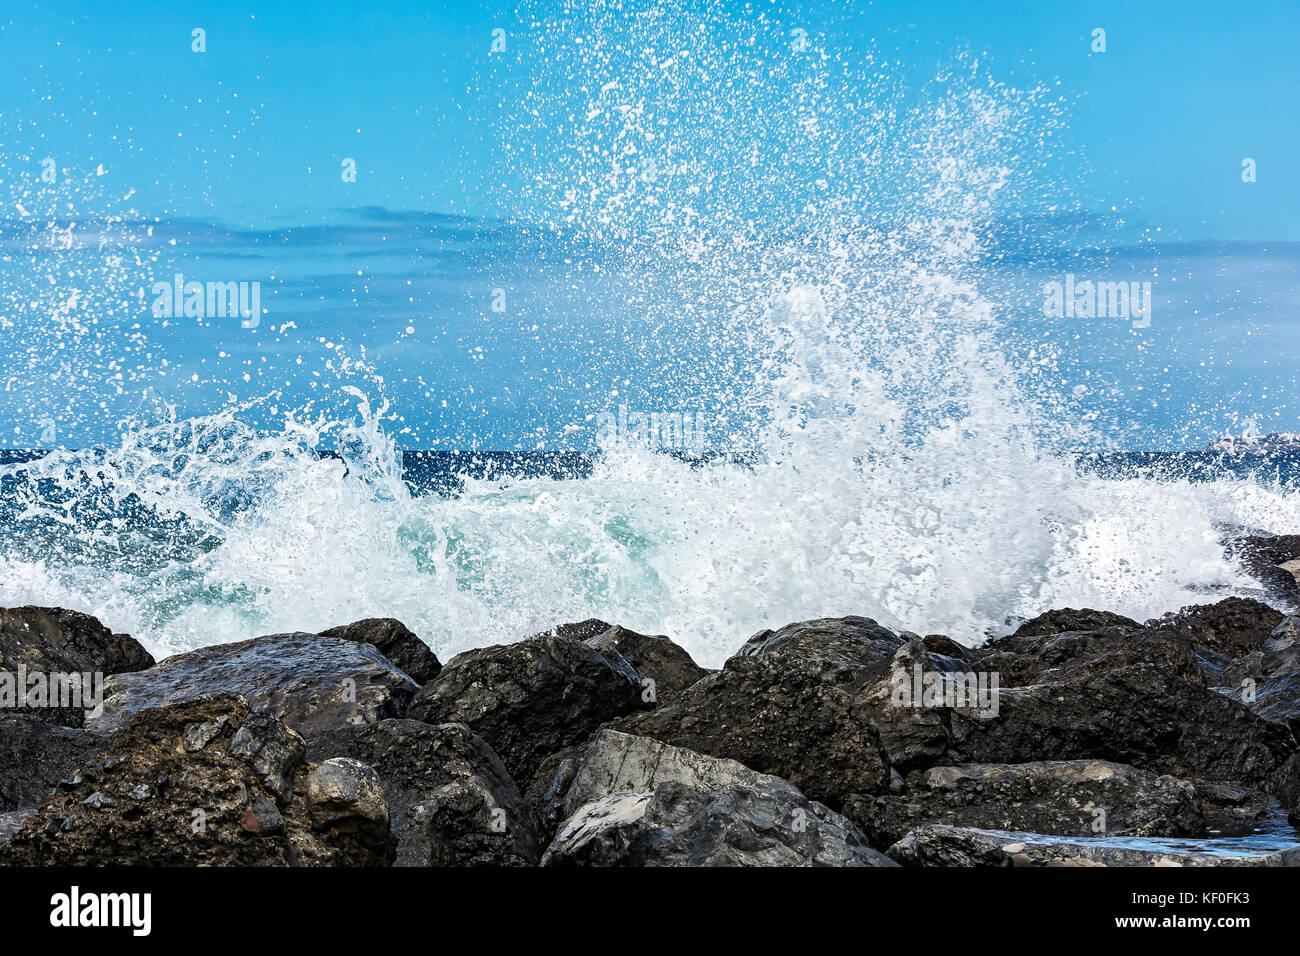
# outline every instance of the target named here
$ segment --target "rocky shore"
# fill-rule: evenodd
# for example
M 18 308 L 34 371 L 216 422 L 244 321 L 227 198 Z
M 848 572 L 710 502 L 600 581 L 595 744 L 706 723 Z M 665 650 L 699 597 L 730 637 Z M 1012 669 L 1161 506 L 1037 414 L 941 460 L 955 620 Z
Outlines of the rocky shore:
M 32 675 L 103 675 L 102 702 L 0 698 L 0 864 L 170 865 L 645 866 L 720 865 L 938 866 L 1289 865 L 1300 863 L 1300 844 L 1219 854 L 1214 841 L 1300 820 L 1300 621 L 1256 600 L 1230 598 L 1142 623 L 1104 611 L 1055 609 L 976 649 L 941 636 L 894 632 L 863 616 L 807 621 L 751 636 L 718 671 L 703 669 L 674 641 L 594 620 L 565 625 L 514 644 L 475 649 L 441 663 L 413 633 L 395 620 L 365 620 L 324 631 L 263 636 L 154 661 L 138 643 L 75 611 L 33 607 L 0 610 L 0 673 Z

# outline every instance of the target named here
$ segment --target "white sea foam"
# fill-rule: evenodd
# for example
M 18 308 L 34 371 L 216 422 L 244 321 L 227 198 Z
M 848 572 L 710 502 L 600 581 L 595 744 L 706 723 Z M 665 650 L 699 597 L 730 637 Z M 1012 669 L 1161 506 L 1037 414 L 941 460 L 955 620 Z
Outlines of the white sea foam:
M 978 264 L 999 204 L 1027 194 L 1036 156 L 1057 119 L 1038 92 L 1007 90 L 962 61 L 921 95 L 869 59 L 850 67 L 814 47 L 808 63 L 771 65 L 763 61 L 760 24 L 705 24 L 735 43 L 684 47 L 681 19 L 626 18 L 614 4 L 597 24 L 553 23 L 545 58 L 503 126 L 552 122 L 549 154 L 521 156 L 520 211 L 583 237 L 645 315 L 623 344 L 651 377 L 666 336 L 689 339 L 710 376 L 713 445 L 750 452 L 750 461 L 696 465 L 627 445 L 606 446 L 589 477 L 468 480 L 457 496 L 414 495 L 405 486 L 378 379 L 350 378 L 356 415 L 337 422 L 298 412 L 270 431 L 245 426 L 247 404 L 196 418 L 134 423 L 116 448 L 56 454 L 22 468 L 34 478 L 10 489 L 12 528 L 0 551 L 0 604 L 58 604 L 93 612 L 161 654 L 272 631 L 321 628 L 368 616 L 397 616 L 445 656 L 591 616 L 678 639 L 703 663 L 716 666 L 756 630 L 814 617 L 863 613 L 887 625 L 976 643 L 1022 616 L 1065 605 L 1099 607 L 1142 618 L 1251 586 L 1224 556 L 1220 530 L 1228 524 L 1300 533 L 1300 497 L 1247 478 L 1192 482 L 1081 475 L 1060 449 L 1090 447 L 1091 435 L 1053 396 L 1051 351 L 1008 352 Z M 324 446 L 341 448 L 343 458 L 320 458 Z

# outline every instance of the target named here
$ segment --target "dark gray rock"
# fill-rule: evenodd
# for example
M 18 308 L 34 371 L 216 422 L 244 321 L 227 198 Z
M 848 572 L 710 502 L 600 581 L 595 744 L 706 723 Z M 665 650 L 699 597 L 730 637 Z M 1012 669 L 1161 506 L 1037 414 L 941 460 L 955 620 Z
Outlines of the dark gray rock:
M 1050 610 L 1021 624 L 1012 636 L 1017 637 L 1048 636 L 1069 632 L 1098 631 L 1114 627 L 1135 631 L 1142 626 L 1130 618 L 1112 612 L 1084 609 L 1063 608 Z
M 230 742 L 229 753 L 249 766 L 266 789 L 282 804 L 292 796 L 292 782 L 298 770 L 306 760 L 306 744 L 299 734 L 268 712 L 259 711 L 249 714 Z
M 1190 606 L 1149 623 L 1152 627 L 1176 633 L 1197 648 L 1231 659 L 1241 657 L 1259 648 L 1282 622 L 1284 617 L 1282 613 L 1257 600 L 1231 597 L 1211 605 Z
M 0 848 L 0 865 L 132 865 L 136 866 L 269 865 L 383 865 L 392 861 L 395 846 L 388 832 L 386 809 L 373 772 L 362 766 L 298 766 L 288 796 L 278 803 L 246 761 L 229 753 L 234 739 L 244 728 L 249 715 L 248 702 L 234 694 L 211 694 L 136 713 L 96 760 L 61 784 Z M 288 729 L 262 723 L 268 739 L 252 741 L 252 753 L 264 753 Z
M 321 631 L 322 636 L 337 638 L 371 645 L 418 684 L 423 685 L 436 678 L 442 666 L 437 657 L 423 641 L 398 620 L 390 618 L 372 618 Z
M 1258 715 L 1269 720 L 1287 723 L 1294 730 L 1300 730 L 1300 617 L 1285 617 L 1257 648 L 1229 663 L 1223 669 L 1221 690 L 1234 700 L 1242 702 Z
M 1192 783 L 1103 760 L 1078 760 L 1005 765 L 980 764 L 937 767 L 910 776 L 904 795 L 852 796 L 845 803 L 844 814 L 864 830 L 874 846 L 886 848 L 923 823 L 1072 836 L 1191 836 L 1203 833 L 1205 821 Z
M 343 727 L 312 739 L 308 754 L 313 761 L 341 755 L 362 761 L 378 774 L 391 815 L 392 828 L 398 839 L 397 865 L 428 866 L 536 865 L 542 848 L 535 828 L 516 786 L 493 750 L 464 724 L 450 723 L 434 725 L 412 720 L 386 720 L 372 725 Z
M 1295 748 L 1295 738 L 1287 728 L 1263 720 L 1241 704 L 1154 663 L 1147 662 L 1089 672 L 1061 681 L 1000 690 L 998 715 L 992 720 L 980 720 L 950 711 L 951 746 L 942 759 L 942 763 L 1021 763 L 1040 760 L 1106 759 L 1185 779 L 1217 780 L 1254 788 L 1260 787 Z
M 728 659 L 722 670 L 697 682 L 676 700 L 647 712 L 618 719 L 611 726 L 627 733 L 650 737 L 703 754 L 736 760 L 754 770 L 786 779 L 812 799 L 836 808 L 849 793 L 878 792 L 889 784 L 890 770 L 870 713 L 859 704 L 859 694 L 874 672 L 887 670 L 889 661 L 867 667 L 840 663 L 840 653 L 832 653 L 833 660 L 817 655 L 805 658 L 795 648 L 787 651 L 769 649 Z
M 102 735 L 50 723 L 24 715 L 0 715 L 0 812 L 36 806 L 52 789 L 57 782 L 90 762 L 108 743 Z
M 643 682 L 643 698 L 650 694 L 652 702 L 665 702 L 675 699 L 686 689 L 711 672 L 697 665 L 686 650 L 662 635 L 643 635 L 616 625 L 585 642 L 600 653 L 610 648 L 623 656 L 636 670 Z
M 1269 599 L 1294 609 L 1300 601 L 1300 585 L 1296 576 L 1300 568 L 1300 535 L 1247 535 L 1228 542 L 1227 552 L 1236 559 L 1244 571 L 1262 584 Z
M 817 660 L 863 667 L 876 674 L 884 673 L 898 648 L 905 642 L 903 638 L 869 618 L 850 616 L 842 618 L 819 619 L 791 624 L 776 630 L 760 631 L 747 640 L 737 653 L 741 656 L 751 657 L 779 652 L 808 660 Z
M 146 708 L 180 702 L 201 693 L 233 693 L 245 697 L 253 709 L 269 712 L 305 737 L 346 724 L 371 722 L 403 715 L 405 706 L 418 688 L 416 684 L 370 645 L 305 633 L 266 636 L 231 644 L 214 645 L 171 657 L 149 670 L 115 676 L 106 681 L 104 714 L 87 722 L 87 729 L 108 733 L 124 727 L 130 715 Z
M 451 658 L 437 679 L 422 688 L 410 705 L 408 716 L 430 724 L 465 723 L 482 737 L 499 756 L 514 780 L 529 781 L 546 756 L 586 739 L 600 724 L 644 706 L 640 675 L 614 651 L 600 652 L 573 638 L 542 636 L 511 644 L 474 649 Z
M 844 818 L 806 797 L 785 780 L 758 773 L 733 761 L 704 756 L 654 740 L 602 730 L 594 739 L 563 802 L 570 812 L 543 858 L 543 866 L 892 866 L 892 862 L 870 849 L 863 835 Z
M 28 606 L 15 608 L 0 608 L 0 713 L 10 710 L 71 727 L 83 727 L 87 711 L 95 708 L 105 675 L 139 670 L 153 665 L 153 658 L 131 636 L 113 633 L 92 616 L 64 609 Z M 74 693 L 67 681 L 76 681 L 77 689 Z M 62 690 L 40 690 L 41 685 Z
M 65 609 L 25 606 L 16 608 L 0 608 L 0 670 L 14 670 L 22 663 L 30 670 L 73 672 L 96 671 L 107 675 L 140 670 L 153 666 L 154 659 L 140 644 L 128 635 L 113 633 L 93 616 Z

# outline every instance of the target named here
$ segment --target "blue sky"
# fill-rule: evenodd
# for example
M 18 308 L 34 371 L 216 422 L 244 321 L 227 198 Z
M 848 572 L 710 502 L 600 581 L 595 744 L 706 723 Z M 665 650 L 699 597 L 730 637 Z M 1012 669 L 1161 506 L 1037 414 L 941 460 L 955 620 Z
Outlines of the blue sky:
M 374 12 L 355 2 L 203 3 L 15 3 L 8 3 L 0 38 L 0 112 L 39 124 L 43 149 L 74 164 L 102 162 L 134 187 L 145 214 L 210 217 L 245 225 L 325 219 L 344 207 L 368 205 L 478 214 L 497 211 L 485 174 L 484 114 L 492 107 L 492 82 L 530 56 L 528 26 L 512 4 L 390 2 Z M 1300 6 L 1287 2 L 1081 3 L 905 2 L 756 4 L 850 53 L 874 48 L 922 75 L 963 47 L 984 57 L 991 71 L 1012 81 L 1060 82 L 1060 92 L 1077 103 L 1071 129 L 1086 152 L 1096 197 L 1136 208 L 1183 238 L 1300 238 L 1299 125 L 1291 120 L 1300 79 Z M 1257 159 L 1260 179 L 1247 190 L 1239 179 L 1239 163 L 1247 156 Z M 361 174 L 353 185 L 340 182 L 337 165 L 346 156 L 357 157 Z M 507 30 L 507 53 L 493 60 L 489 46 L 494 28 Z M 195 26 L 207 30 L 207 53 L 192 54 L 190 35 Z M 1091 54 L 1091 31 L 1106 29 L 1106 54 Z
M 386 330 L 364 343 L 395 389 L 410 445 L 480 441 L 528 447 L 558 422 L 542 405 L 581 388 L 534 347 L 536 322 L 549 323 L 554 350 L 590 343 L 589 328 L 567 320 L 583 303 L 537 303 L 528 321 L 496 326 L 486 303 L 495 238 L 480 219 L 499 216 L 528 168 L 500 161 L 497 119 L 528 77 L 548 68 L 528 16 L 512 5 L 389 2 L 378 12 L 352 2 L 206 3 L 12 2 L 0 18 L 0 181 L 37 177 L 47 155 L 76 189 L 76 216 L 129 208 L 140 221 L 158 220 L 153 242 L 159 266 L 252 256 L 279 247 L 281 314 L 315 315 L 323 334 L 308 336 L 310 368 L 356 328 Z M 1134 353 L 1123 330 L 1104 329 L 1109 345 L 1081 352 L 1073 360 L 1115 378 L 1112 432 L 1125 435 L 1137 415 L 1147 442 L 1174 441 L 1190 407 L 1241 392 L 1270 360 L 1271 397 L 1234 400 L 1280 427 L 1300 427 L 1286 393 L 1295 373 L 1296 255 L 1287 242 L 1300 241 L 1300 124 L 1293 119 L 1300 82 L 1300 4 L 981 2 L 754 3 L 750 6 L 789 30 L 804 29 L 852 63 L 869 55 L 904 82 L 923 82 L 963 51 L 1000 82 L 1050 88 L 1069 104 L 1060 185 L 1081 216 L 1121 222 L 1115 256 L 1128 263 L 1149 261 L 1153 241 L 1194 272 L 1195 302 Z M 188 373 L 151 384 L 192 413 L 239 392 L 239 367 L 283 367 L 285 387 L 305 393 L 302 346 L 251 339 L 229 329 L 154 329 L 149 361 L 164 356 Z M 103 441 L 109 419 L 138 399 L 105 387 L 57 397 L 68 442 Z M 12 386 L 0 399 L 0 431 L 30 442 L 36 372 L 9 352 L 0 366 Z M 1182 385 L 1159 413 L 1144 408 L 1147 396 L 1190 374 L 1206 377 L 1196 397 Z M 0 279 L 16 288 L 41 271 L 14 257 L 0 264 Z M 1239 351 L 1233 373 L 1213 378 L 1204 359 Z M 614 346 L 595 349 L 595 360 L 613 368 L 624 359 Z M 430 402 L 429 380 L 459 396 L 447 405 Z M 485 341 L 497 344 L 497 361 L 484 363 L 473 354 Z M 1242 183 L 1240 165 L 1247 156 L 1257 163 L 1257 182 Z M 1201 323 L 1208 302 L 1226 318 L 1211 329 Z M 344 158 L 358 162 L 355 183 L 339 177 Z M 191 52 L 193 29 L 205 30 L 206 53 Z M 1090 50 L 1095 28 L 1106 30 L 1106 53 Z M 506 52 L 490 52 L 495 29 L 505 30 Z M 399 361 L 404 350 L 419 349 L 420 367 Z M 114 349 L 113 339 L 100 334 L 94 356 Z M 1217 418 L 1191 429 L 1193 435 L 1223 427 Z M 540 3 L 530 10 L 544 19 L 558 6 Z M 531 371 L 519 379 L 514 358 L 526 358 Z M 191 373 L 202 387 L 180 390 Z

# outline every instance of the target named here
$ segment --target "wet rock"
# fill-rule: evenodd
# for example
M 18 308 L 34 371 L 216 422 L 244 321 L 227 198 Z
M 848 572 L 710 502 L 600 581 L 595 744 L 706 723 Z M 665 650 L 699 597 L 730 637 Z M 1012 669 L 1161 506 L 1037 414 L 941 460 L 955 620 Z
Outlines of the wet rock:
M 622 655 L 635 669 L 643 681 L 643 697 L 650 691 L 652 702 L 665 702 L 676 698 L 686 689 L 711 672 L 696 664 L 687 651 L 663 635 L 648 636 L 616 626 L 586 640 L 587 645 L 600 652 L 611 649 Z
M 762 647 L 759 641 L 748 653 L 730 658 L 721 671 L 704 677 L 675 700 L 651 711 L 614 720 L 612 728 L 632 734 L 650 737 L 703 754 L 735 760 L 756 771 L 785 778 L 811 798 L 836 808 L 849 793 L 877 792 L 888 786 L 890 769 L 869 712 L 859 705 L 858 695 L 873 673 L 886 671 L 890 661 L 876 662 L 877 648 L 865 653 L 851 643 L 802 657 L 800 644 L 787 650 Z M 841 658 L 871 654 L 870 667 L 843 664 Z M 859 642 L 856 636 L 842 636 L 847 642 Z
M 1284 618 L 1258 648 L 1227 664 L 1223 669 L 1221 690 L 1234 700 L 1241 702 L 1265 719 L 1287 723 L 1295 731 L 1300 730 L 1300 618 L 1292 616 Z
M 278 804 L 248 763 L 230 753 L 230 746 L 249 718 L 248 702 L 234 694 L 209 694 L 134 714 L 125 728 L 89 767 L 67 779 L 0 849 L 0 863 L 20 865 L 367 865 L 388 863 L 395 847 L 388 833 L 386 808 L 373 772 L 363 767 L 298 768 L 288 796 Z M 196 726 L 216 729 L 201 748 L 187 748 L 184 741 Z M 266 752 L 269 741 L 255 741 L 252 753 Z M 274 736 L 287 734 L 287 728 L 264 725 Z
M 904 642 L 903 638 L 869 618 L 851 616 L 842 618 L 819 619 L 791 624 L 776 630 L 760 631 L 747 640 L 738 652 L 738 656 L 752 657 L 780 652 L 804 659 L 851 665 L 868 669 L 875 674 L 884 673 L 894 654 Z
M 305 799 L 313 820 L 318 828 L 358 830 L 369 829 L 381 833 L 387 833 L 389 816 L 381 782 L 373 769 L 353 758 L 335 757 L 326 760 L 312 768 L 305 778 Z
M 1228 543 L 1227 552 L 1236 559 L 1244 571 L 1262 584 L 1269 598 L 1294 609 L 1300 600 L 1300 585 L 1296 576 L 1300 569 L 1300 535 L 1246 535 Z
M 1112 625 L 1101 629 L 1084 631 L 1058 631 L 1042 634 L 1015 634 L 990 642 L 978 651 L 975 657 L 979 670 L 998 673 L 1001 687 L 1021 687 L 1071 678 L 1138 664 L 1151 664 L 1196 683 L 1205 684 L 1205 677 L 1195 649 L 1188 640 L 1173 631 L 1155 630 L 1136 625 Z
M 1068 632 L 1078 632 L 1099 631 L 1114 627 L 1129 630 L 1138 630 L 1142 625 L 1129 618 L 1112 612 L 1084 609 L 1063 608 L 1050 610 L 1021 624 L 1012 636 L 1021 637 L 1050 636 Z
M 980 764 L 937 767 L 911 775 L 904 795 L 852 796 L 845 803 L 844 814 L 865 831 L 874 846 L 886 848 L 923 823 L 1073 836 L 1188 836 L 1201 834 L 1205 822 L 1192 783 L 1103 760 L 1077 760 L 1005 765 Z
M 102 735 L 49 723 L 24 715 L 0 715 L 0 812 L 36 806 L 53 788 L 56 783 L 90 762 L 108 742 Z
M 96 671 L 107 675 L 141 670 L 153 666 L 154 659 L 140 644 L 128 635 L 113 633 L 93 616 L 65 609 L 26 606 L 15 608 L 0 608 L 0 670 L 14 670 L 22 663 L 30 670 L 73 672 Z
M 386 720 L 375 724 L 341 728 L 312 739 L 308 755 L 313 761 L 341 755 L 362 761 L 378 774 L 398 841 L 397 864 L 415 866 L 535 865 L 542 850 L 536 830 L 516 786 L 496 753 L 464 724 L 450 723 L 434 725 L 412 720 Z
M 295 775 L 306 759 L 306 746 L 302 737 L 269 712 L 257 711 L 249 715 L 232 738 L 228 750 L 231 756 L 244 762 L 256 775 L 261 783 L 277 802 L 284 803 L 292 796 L 292 783 Z
M 545 757 L 582 740 L 604 722 L 643 707 L 641 677 L 616 651 L 600 652 L 571 637 L 543 636 L 513 644 L 474 649 L 451 658 L 438 678 L 420 690 L 409 707 L 409 717 L 429 723 L 465 723 L 482 737 L 499 755 L 513 779 L 529 781 Z
M 1182 778 L 1218 780 L 1258 788 L 1294 749 L 1296 740 L 1287 728 L 1265 721 L 1239 703 L 1154 663 L 1139 663 L 1027 687 L 1000 689 L 998 715 L 992 720 L 977 720 L 955 712 L 949 716 L 953 742 L 942 763 L 1023 763 L 1038 760 L 1104 759 Z
M 154 660 L 131 636 L 113 633 L 92 616 L 64 609 L 27 606 L 15 608 L 0 608 L 0 712 L 11 711 L 72 727 L 82 727 L 87 711 L 96 707 L 104 676 L 152 667 Z M 75 692 L 67 681 L 77 681 Z M 52 689 L 42 690 L 33 680 Z
M 650 866 L 888 866 L 893 863 L 870 849 L 861 833 L 846 819 L 804 796 L 787 781 L 753 771 L 733 761 L 709 757 L 647 739 L 604 730 L 595 737 L 563 802 L 570 813 L 543 858 L 543 865 Z
M 108 733 L 123 728 L 131 715 L 144 709 L 179 702 L 202 693 L 229 693 L 243 695 L 253 709 L 268 712 L 304 736 L 352 723 L 368 723 L 401 715 L 418 686 L 373 647 L 352 641 L 303 633 L 264 636 L 239 643 L 216 645 L 170 657 L 149 670 L 114 676 L 106 682 L 103 715 L 89 720 L 86 728 Z
M 562 624 L 533 637 L 562 637 L 582 641 L 587 641 L 600 635 L 611 629 L 613 625 L 598 619 L 592 618 L 579 622 Z
M 907 866 L 999 867 L 1020 866 L 1036 867 L 1187 866 L 1300 866 L 1300 847 L 1272 853 L 1209 853 L 1169 848 L 1132 848 L 1076 838 L 1047 836 L 1031 833 L 930 824 L 918 827 L 889 849 L 889 856 Z
M 1230 659 L 1240 657 L 1259 648 L 1282 622 L 1285 615 L 1269 606 L 1256 600 L 1232 597 L 1211 605 L 1191 606 L 1151 622 L 1154 627 L 1175 632 L 1196 647 Z
M 399 621 L 391 618 L 371 618 L 322 631 L 320 635 L 371 645 L 418 684 L 423 685 L 437 677 L 442 665 L 429 647 Z

